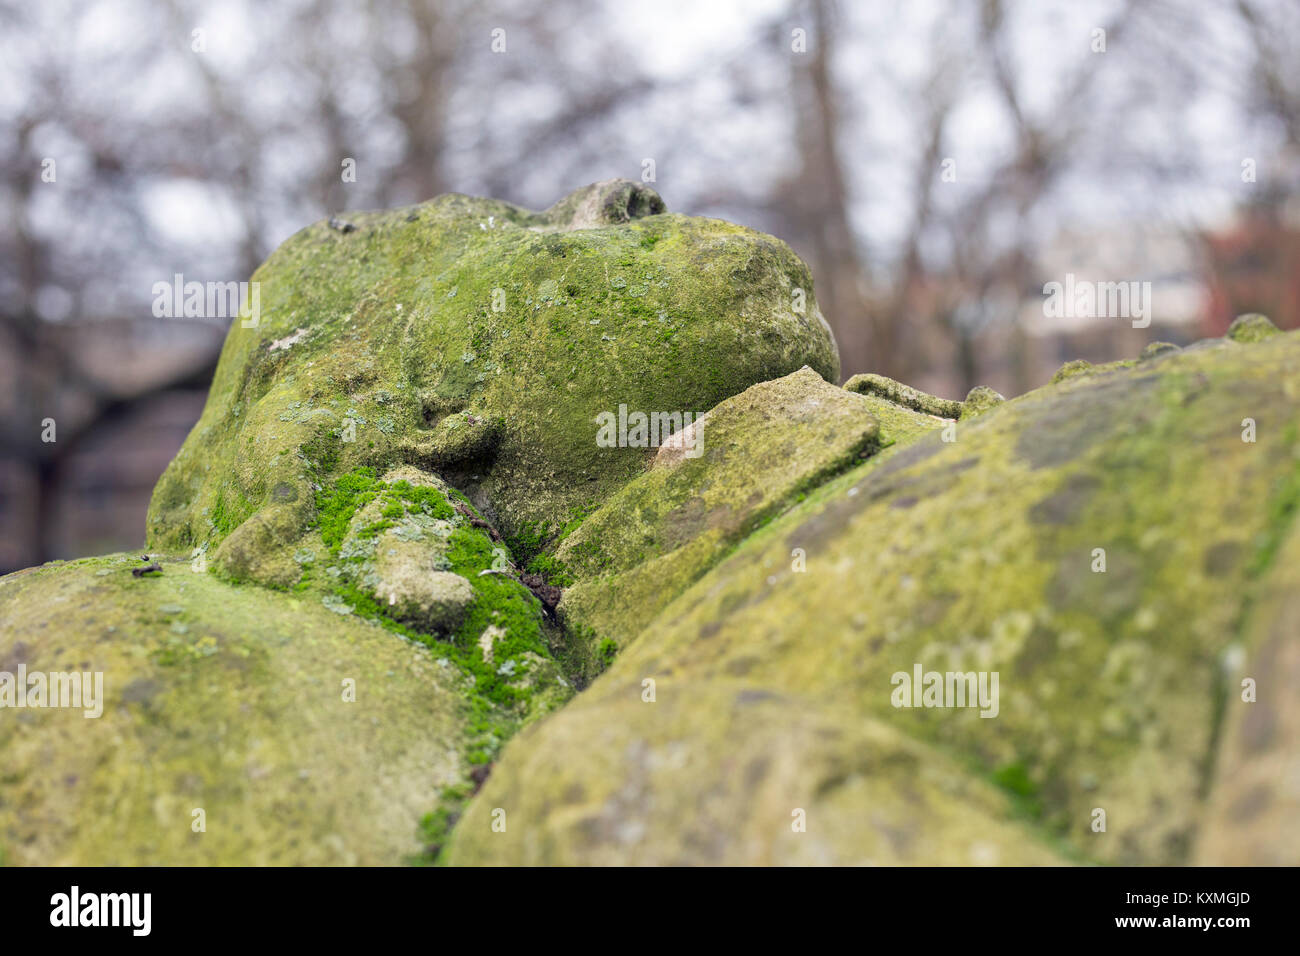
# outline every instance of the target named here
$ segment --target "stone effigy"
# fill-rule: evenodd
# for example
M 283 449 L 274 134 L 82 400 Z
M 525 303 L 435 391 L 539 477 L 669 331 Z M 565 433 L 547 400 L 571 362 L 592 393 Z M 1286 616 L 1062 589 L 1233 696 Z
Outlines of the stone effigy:
M 314 225 L 289 240 L 256 272 L 258 310 L 233 323 L 203 416 L 153 493 L 144 552 L 49 564 L 0 579 L 0 672 L 101 675 L 95 707 L 0 707 L 0 860 L 22 864 L 265 863 L 1296 863 L 1296 707 L 1285 676 L 1296 671 L 1300 480 L 1300 339 L 1252 315 L 1223 338 L 1103 367 L 1070 362 L 1050 385 L 1008 401 L 986 388 L 951 402 L 868 373 L 839 386 L 838 356 L 803 264 L 781 241 L 725 222 L 668 214 L 652 189 L 617 179 L 578 190 L 543 213 L 462 196 Z

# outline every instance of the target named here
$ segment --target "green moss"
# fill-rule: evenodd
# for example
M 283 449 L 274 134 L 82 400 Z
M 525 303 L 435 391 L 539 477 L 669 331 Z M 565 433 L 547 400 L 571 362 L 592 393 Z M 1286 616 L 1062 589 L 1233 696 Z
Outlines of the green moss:
M 316 501 L 321 538 L 336 556 L 346 534 L 350 523 L 357 510 L 375 498 L 383 486 L 377 479 L 373 468 L 363 466 L 335 480 L 328 490 L 318 491 Z
M 302 444 L 302 452 L 310 466 L 320 475 L 327 475 L 335 471 L 338 466 L 341 454 L 341 442 L 337 432 L 333 431 L 317 435 Z
M 503 630 L 506 635 L 496 641 L 492 663 L 485 662 L 481 651 L 475 646 L 464 662 L 475 678 L 475 692 L 495 704 L 509 705 L 519 701 L 524 692 L 501 678 L 500 664 L 514 660 L 522 669 L 529 666 L 525 655 L 530 652 L 547 658 L 550 654 L 542 637 L 540 604 L 530 592 L 517 581 L 504 575 L 481 573 L 492 568 L 495 556 L 492 541 L 482 533 L 461 528 L 452 534 L 450 553 L 452 570 L 470 580 L 478 597 L 471 614 L 461 626 L 455 638 L 458 645 L 468 648 L 491 625 Z
M 511 550 L 521 561 L 530 562 L 538 556 L 546 542 L 545 530 L 535 521 L 528 521 L 521 524 L 514 533 L 507 536 L 506 541 Z
M 573 575 L 564 564 L 552 555 L 539 554 L 530 561 L 527 566 L 527 572 L 541 575 L 549 584 L 563 588 L 568 587 L 575 583 L 575 579 Z
M 993 782 L 1015 798 L 1017 806 L 1024 815 L 1037 819 L 1042 816 L 1043 809 L 1038 797 L 1041 789 L 1030 778 L 1025 766 L 1020 762 L 1013 762 L 998 768 L 992 775 Z
M 396 511 L 404 503 L 429 516 L 444 519 L 450 519 L 456 511 L 441 491 L 435 487 L 421 486 L 412 486 L 409 481 L 402 480 L 394 483 L 388 489 L 390 504 L 384 513 L 392 517 L 399 516 Z
M 498 573 L 502 549 L 477 522 L 487 525 L 461 496 L 432 484 L 379 480 L 371 468 L 362 467 L 337 477 L 316 494 L 321 537 L 334 559 L 338 574 L 323 581 L 328 598 L 354 615 L 428 647 L 435 656 L 462 675 L 464 733 L 461 757 L 465 768 L 492 763 L 503 744 L 521 727 L 563 702 L 571 691 L 551 650 L 552 639 L 538 599 L 512 575 Z M 453 528 L 445 544 L 445 568 L 469 581 L 475 596 L 463 621 L 450 633 L 427 632 L 395 618 L 366 582 L 374 572 L 370 560 L 381 534 L 401 525 L 412 514 L 452 523 Z M 469 792 L 460 782 L 437 795 L 435 808 L 422 822 L 423 839 L 429 849 L 417 860 L 431 863 Z M 357 515 L 372 501 L 384 520 L 366 523 Z M 488 633 L 496 635 L 488 652 L 480 643 Z M 465 512 L 455 509 L 447 495 L 457 498 Z
M 227 534 L 232 531 L 251 515 L 255 509 L 252 503 L 241 493 L 235 492 L 233 496 L 236 500 L 233 505 L 227 505 L 227 495 L 219 493 L 209 516 L 214 529 L 220 533 Z
M 440 805 L 420 820 L 420 831 L 424 847 L 422 852 L 408 860 L 415 865 L 430 865 L 438 862 L 452 830 L 461 815 L 464 806 L 471 795 L 470 789 L 465 786 L 448 787 L 442 792 Z
M 611 639 L 606 638 L 599 643 L 597 651 L 599 659 L 606 667 L 612 663 L 618 652 L 619 647 L 617 643 Z

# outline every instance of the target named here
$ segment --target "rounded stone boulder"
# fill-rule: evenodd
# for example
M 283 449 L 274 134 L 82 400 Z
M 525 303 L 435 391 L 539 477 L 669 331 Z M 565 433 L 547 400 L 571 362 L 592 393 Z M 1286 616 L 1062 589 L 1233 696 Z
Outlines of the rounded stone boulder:
M 162 571 L 138 576 L 139 555 L 123 554 L 40 567 L 0 578 L 0 672 L 90 675 L 92 696 L 75 707 L 0 709 L 0 860 L 13 865 L 398 865 L 422 852 L 418 821 L 436 805 L 440 789 L 459 784 L 468 771 L 464 755 L 471 738 L 464 724 L 465 679 L 459 670 L 439 665 L 436 655 L 318 597 L 229 584 L 210 573 L 195 573 L 190 561 L 153 555 Z
M 505 534 L 548 535 L 638 474 L 654 451 L 601 446 L 597 418 L 622 406 L 645 413 L 699 413 L 752 385 L 810 366 L 829 381 L 838 380 L 839 360 L 833 336 L 816 303 L 807 267 L 781 240 L 719 220 L 668 213 L 661 198 L 644 184 L 614 179 L 579 189 L 544 212 L 453 194 L 402 210 L 349 214 L 347 230 L 321 221 L 282 244 L 251 278 L 257 293 L 231 327 L 202 417 L 156 487 L 147 521 L 150 545 L 160 550 L 203 548 L 226 574 L 285 588 L 294 584 L 293 552 L 313 521 L 313 489 L 364 466 L 381 472 L 404 463 L 441 473 Z
M 382 555 L 376 560 L 380 578 L 375 589 L 376 598 L 387 603 L 392 617 L 427 631 L 454 631 L 464 618 L 476 594 L 467 579 L 453 572 L 424 570 L 410 545 L 388 549 L 395 553 L 392 558 Z

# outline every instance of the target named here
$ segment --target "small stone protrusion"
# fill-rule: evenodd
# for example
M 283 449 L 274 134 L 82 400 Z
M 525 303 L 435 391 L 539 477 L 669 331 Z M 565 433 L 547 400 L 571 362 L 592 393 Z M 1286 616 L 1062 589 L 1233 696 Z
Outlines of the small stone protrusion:
M 1093 364 L 1081 358 L 1064 363 L 1052 377 L 1049 384 L 1055 384 L 1077 376 L 1086 374 L 1093 369 Z
M 1226 337 L 1239 343 L 1248 344 L 1258 342 L 1278 334 L 1280 330 L 1264 315 L 1257 313 L 1250 313 L 1237 316 L 1227 330 Z
M 400 450 L 406 459 L 423 467 L 466 469 L 473 465 L 489 463 L 494 456 L 501 436 L 501 423 L 480 413 L 462 411 L 445 416 L 432 429 L 416 439 L 404 442 Z
M 1149 361 L 1159 356 L 1175 352 L 1181 351 L 1180 347 L 1171 343 L 1160 341 L 1156 341 L 1147 345 L 1138 356 L 1138 361 L 1142 362 Z
M 375 597 L 387 605 L 386 612 L 394 618 L 427 630 L 448 632 L 454 630 L 464 618 L 475 597 L 473 587 L 466 578 L 448 571 L 431 571 L 420 566 L 415 549 L 408 549 L 399 559 L 380 562 L 379 580 L 374 589 Z
M 611 179 L 589 185 L 571 193 L 546 211 L 545 216 L 556 226 L 572 230 L 595 228 L 606 225 L 615 225 L 666 212 L 666 205 L 657 192 L 645 184 L 625 179 Z
M 875 373 L 861 373 L 851 377 L 843 386 L 846 390 L 862 394 L 879 396 L 894 404 L 937 417 L 956 420 L 961 414 L 962 402 L 940 398 Z
M 960 418 L 964 420 L 975 417 L 1004 402 L 1005 397 L 988 386 L 975 386 L 970 391 L 962 404 Z

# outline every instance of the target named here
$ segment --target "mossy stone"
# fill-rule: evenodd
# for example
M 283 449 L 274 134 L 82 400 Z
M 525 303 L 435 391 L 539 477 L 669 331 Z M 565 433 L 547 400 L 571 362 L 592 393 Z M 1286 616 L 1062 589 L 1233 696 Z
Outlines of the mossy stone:
M 352 614 L 333 613 L 318 597 L 231 585 L 208 573 L 194 573 L 189 559 L 156 556 L 163 573 L 134 578 L 139 556 L 131 553 L 39 567 L 0 578 L 0 670 L 102 672 L 103 716 L 87 719 L 80 709 L 0 710 L 0 843 L 10 864 L 116 866 L 399 864 L 421 852 L 416 821 L 434 805 L 439 789 L 457 784 L 466 774 L 465 676 L 440 665 L 427 648 L 411 644 Z
M 615 180 L 584 187 L 541 214 L 493 200 L 447 195 L 406 210 L 349 214 L 346 232 L 321 222 L 287 239 L 255 273 L 260 311 L 232 324 L 203 416 L 156 487 L 147 522 L 151 547 L 173 551 L 202 547 L 232 576 L 284 587 L 293 577 L 289 554 L 314 523 L 312 486 L 365 466 L 381 472 L 403 462 L 437 472 L 461 489 L 507 536 L 558 531 L 575 511 L 588 510 L 642 470 L 649 453 L 630 455 L 597 445 L 597 416 L 622 405 L 645 412 L 702 412 L 751 385 L 809 366 L 829 381 L 839 379 L 838 356 L 832 335 L 815 302 L 809 270 L 782 241 L 730 223 L 666 213 L 658 195 L 641 184 Z
M 966 420 L 973 418 L 1005 402 L 1005 398 L 993 389 L 986 386 L 975 386 L 969 392 L 961 407 L 960 418 Z
M 1075 378 L 1024 395 L 958 429 L 953 442 L 932 431 L 888 449 L 827 483 L 743 542 L 647 623 L 588 691 L 512 744 L 455 833 L 449 857 L 458 863 L 770 862 L 950 861 L 982 838 L 986 858 L 1027 862 L 1036 851 L 1062 861 L 1149 865 L 1254 859 L 1297 863 L 1294 839 L 1259 857 L 1231 849 L 1238 836 L 1257 849 L 1295 802 L 1269 783 L 1295 758 L 1291 710 L 1271 684 L 1267 703 L 1235 704 L 1243 660 L 1264 690 L 1268 674 L 1290 673 L 1297 637 L 1289 595 L 1300 591 L 1292 553 L 1300 498 L 1300 406 L 1293 400 L 1300 332 L 1241 347 L 1172 354 L 1160 362 Z M 971 707 L 895 707 L 894 678 L 919 666 L 927 671 L 1000 673 L 999 707 L 988 719 Z M 877 724 L 933 751 L 922 763 L 937 770 L 951 759 L 964 784 L 924 789 L 915 764 L 899 757 L 865 765 L 878 750 L 856 736 Z M 890 852 L 860 824 L 865 808 L 880 806 L 880 825 L 898 837 Z M 487 825 L 493 807 L 506 807 L 518 837 L 498 841 Z M 890 800 L 898 792 L 931 809 L 933 826 Z M 981 781 L 1003 793 L 1006 803 L 967 802 Z M 1270 425 L 1243 442 L 1240 422 L 1248 416 Z M 806 814 L 807 833 L 791 835 L 791 812 Z M 806 574 L 790 564 L 796 548 L 807 554 Z
M 837 388 L 838 358 L 803 264 L 781 242 L 735 225 L 669 214 L 653 189 L 619 179 L 579 189 L 543 213 L 464 196 L 317 224 L 284 243 L 258 272 L 260 310 L 232 326 L 203 416 L 154 491 L 147 534 L 161 572 L 142 577 L 136 554 L 60 563 L 0 578 L 0 669 L 103 673 L 104 715 L 30 708 L 0 723 L 0 860 L 46 864 L 585 863 L 1297 863 L 1294 794 L 1277 785 L 1295 765 L 1296 707 L 1276 688 L 1297 670 L 1300 336 L 1243 316 L 1221 343 L 1085 368 L 1010 402 L 983 388 L 954 403 L 870 373 Z M 999 695 L 984 707 L 902 707 L 894 685 L 915 670 L 1000 676 Z M 618 410 L 703 414 L 657 449 L 599 443 L 600 417 Z M 1260 674 L 1261 697 L 1238 704 L 1240 678 Z
M 957 419 L 961 412 L 961 402 L 940 398 L 876 373 L 860 373 L 853 376 L 845 383 L 844 388 L 850 391 L 879 397 L 891 403 L 923 414 L 946 419 Z
M 859 462 L 879 449 L 880 429 L 868 399 L 829 384 L 808 367 L 782 378 L 756 385 L 714 407 L 677 440 L 661 447 L 649 470 L 624 486 L 562 541 L 555 556 L 575 580 L 560 605 L 566 621 L 622 645 L 635 636 L 640 627 L 743 538 L 831 476 Z
M 1081 358 L 1064 363 L 1053 376 L 1049 384 L 1056 384 L 1067 379 L 1090 372 L 1095 367 L 1089 362 Z
M 1230 340 L 1245 344 L 1258 342 L 1279 334 L 1279 330 L 1266 316 L 1256 313 L 1248 313 L 1236 317 L 1230 325 L 1225 336 Z
M 1144 347 L 1138 357 L 1138 362 L 1145 362 L 1149 361 L 1178 352 L 1180 350 L 1179 346 L 1168 342 L 1158 341 L 1150 343 Z

